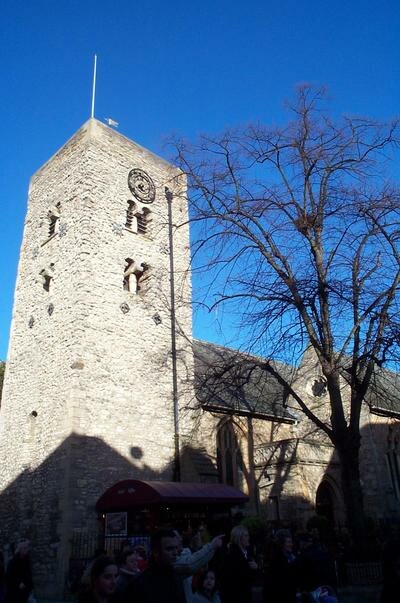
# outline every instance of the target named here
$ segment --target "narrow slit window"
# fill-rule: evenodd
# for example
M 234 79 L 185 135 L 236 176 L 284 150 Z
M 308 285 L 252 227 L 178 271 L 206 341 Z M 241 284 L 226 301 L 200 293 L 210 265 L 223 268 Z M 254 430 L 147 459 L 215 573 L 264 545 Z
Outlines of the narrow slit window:
M 49 228 L 48 233 L 49 237 L 50 237 L 57 233 L 59 228 L 60 212 L 61 208 L 61 204 L 59 201 L 56 205 L 51 208 L 50 209 L 48 213 L 49 221 Z
M 150 221 L 150 211 L 148 208 L 144 208 L 142 212 L 136 214 L 137 222 L 137 232 L 141 234 L 148 234 L 149 225 Z
M 128 207 L 126 213 L 126 218 L 125 227 L 130 230 L 137 233 L 138 227 L 136 213 L 136 205 L 134 201 L 128 201 Z

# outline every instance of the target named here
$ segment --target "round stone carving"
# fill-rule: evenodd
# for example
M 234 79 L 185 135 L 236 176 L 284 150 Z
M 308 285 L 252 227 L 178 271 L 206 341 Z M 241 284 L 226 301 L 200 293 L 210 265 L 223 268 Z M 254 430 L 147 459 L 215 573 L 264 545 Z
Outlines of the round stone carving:
M 150 176 L 144 171 L 140 169 L 136 168 L 130 171 L 128 177 L 128 186 L 131 192 L 140 202 L 145 203 L 152 203 L 155 198 L 155 186 Z

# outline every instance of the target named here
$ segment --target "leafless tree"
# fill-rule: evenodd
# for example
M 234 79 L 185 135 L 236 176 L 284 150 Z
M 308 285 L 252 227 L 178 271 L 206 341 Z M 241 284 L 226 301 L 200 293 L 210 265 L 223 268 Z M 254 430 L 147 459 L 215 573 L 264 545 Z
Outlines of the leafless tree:
M 326 98 L 324 91 L 304 86 L 298 89 L 294 103 L 288 106 L 292 120 L 283 127 L 270 127 L 258 124 L 227 131 L 218 136 L 203 136 L 196 142 L 174 141 L 178 163 L 189 179 L 192 222 L 196 223 L 194 254 L 204 261 L 196 264 L 208 274 L 210 309 L 222 305 L 239 314 L 249 336 L 247 351 L 259 351 L 263 347 L 278 356 L 289 350 L 298 352 L 311 345 L 319 361 L 326 384 L 330 407 L 329 420 L 318 414 L 292 387 L 292 383 L 268 360 L 258 363 L 288 389 L 305 415 L 330 439 L 340 458 L 342 483 L 348 522 L 357 538 L 363 531 L 362 493 L 359 468 L 360 434 L 360 414 L 377 366 L 395 367 L 399 350 L 399 292 L 400 274 L 399 231 L 400 189 L 387 175 L 391 157 L 397 146 L 399 122 L 383 124 L 364 118 L 345 117 L 335 120 L 330 118 L 325 108 Z M 351 399 L 344 399 L 341 382 L 345 371 Z

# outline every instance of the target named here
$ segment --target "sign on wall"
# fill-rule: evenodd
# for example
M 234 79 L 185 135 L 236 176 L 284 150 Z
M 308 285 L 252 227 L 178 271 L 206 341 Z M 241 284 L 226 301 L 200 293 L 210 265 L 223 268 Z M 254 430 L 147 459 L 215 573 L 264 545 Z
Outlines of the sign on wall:
M 127 512 L 115 512 L 113 513 L 106 513 L 105 524 L 105 536 L 127 536 Z

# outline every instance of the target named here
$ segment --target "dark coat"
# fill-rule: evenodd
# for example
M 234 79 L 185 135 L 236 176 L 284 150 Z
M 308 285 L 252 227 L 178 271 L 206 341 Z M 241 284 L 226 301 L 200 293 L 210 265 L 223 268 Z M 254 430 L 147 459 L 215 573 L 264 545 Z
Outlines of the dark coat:
M 295 603 L 297 590 L 300 580 L 298 568 L 298 562 L 296 558 L 290 559 L 280 550 L 276 550 L 271 559 L 264 584 L 264 603 Z
M 10 561 L 7 567 L 6 578 L 6 603 L 26 603 L 32 590 L 33 585 L 30 560 L 29 556 L 20 557 L 17 553 Z M 21 584 L 25 585 L 21 588 L 20 588 Z
M 126 603 L 186 603 L 182 579 L 174 570 L 172 567 L 151 563 L 147 569 L 130 584 L 126 592 Z
M 95 596 L 90 589 L 85 589 L 79 593 L 76 599 L 76 603 L 98 603 L 98 599 Z M 116 595 L 111 595 L 108 599 L 108 603 L 120 603 L 121 599 Z
M 120 568 L 120 572 L 117 579 L 116 594 L 121 600 L 134 580 L 136 580 L 140 574 L 140 572 L 133 573 L 123 568 Z
M 221 587 L 220 591 L 222 603 L 251 603 L 252 591 L 252 584 L 254 576 L 254 570 L 250 569 L 248 560 L 238 545 L 231 544 L 222 565 L 221 572 Z

